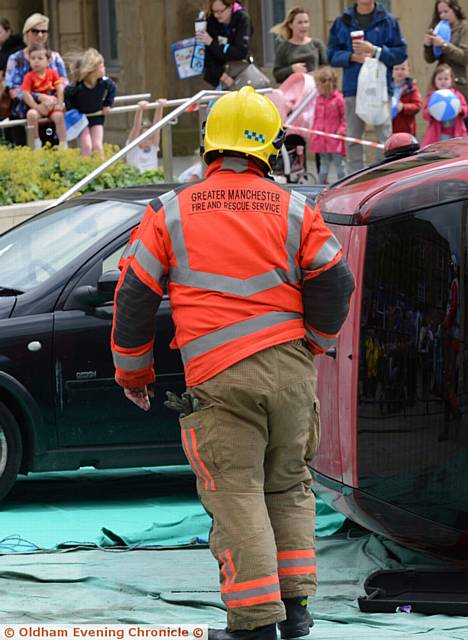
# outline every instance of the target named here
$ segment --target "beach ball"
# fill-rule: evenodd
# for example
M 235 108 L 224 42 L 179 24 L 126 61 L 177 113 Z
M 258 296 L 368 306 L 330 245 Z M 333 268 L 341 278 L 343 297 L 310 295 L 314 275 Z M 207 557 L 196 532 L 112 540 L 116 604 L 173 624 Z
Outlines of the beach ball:
M 448 89 L 442 89 L 434 92 L 429 99 L 428 110 L 431 116 L 438 121 L 446 121 L 455 119 L 458 114 L 459 114 L 461 105 L 460 100 L 452 90 Z
M 394 119 L 398 114 L 398 102 L 395 97 L 396 96 L 393 96 L 391 102 L 391 118 Z

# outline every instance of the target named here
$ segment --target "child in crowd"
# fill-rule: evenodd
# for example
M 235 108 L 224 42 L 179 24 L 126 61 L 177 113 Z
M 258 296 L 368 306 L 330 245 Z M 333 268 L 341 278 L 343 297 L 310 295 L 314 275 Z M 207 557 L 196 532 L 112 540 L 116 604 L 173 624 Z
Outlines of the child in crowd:
M 204 171 L 206 168 L 206 166 L 202 160 L 200 160 L 200 153 L 199 149 L 195 151 L 193 160 L 194 160 L 192 164 L 181 172 L 178 177 L 178 182 L 185 183 L 196 181 L 202 179 L 204 176 Z
M 394 83 L 393 96 L 396 106 L 397 112 L 392 121 L 392 127 L 393 133 L 406 132 L 416 136 L 416 114 L 423 108 L 423 100 L 420 91 L 415 82 L 410 76 L 410 70 L 408 60 L 402 63 L 394 66 L 392 74 Z
M 423 113 L 423 117 L 430 122 L 421 144 L 421 148 L 435 142 L 455 137 L 462 137 L 467 135 L 467 130 L 463 119 L 468 115 L 468 105 L 463 95 L 453 87 L 454 81 L 454 77 L 453 72 L 450 66 L 446 64 L 440 64 L 433 72 L 430 85 L 430 90 L 426 98 L 426 103 Z M 430 115 L 428 107 L 431 95 L 435 90 L 449 89 L 460 99 L 460 111 L 454 119 L 449 121 L 438 121 Z
M 155 170 L 158 168 L 158 156 L 160 136 L 160 129 L 158 131 L 141 142 L 127 153 L 126 158 L 126 162 L 140 171 Z M 126 142 L 126 145 L 138 137 L 151 126 L 160 121 L 166 100 L 160 97 L 157 101 L 159 105 L 154 111 L 152 124 L 148 121 L 143 119 L 143 112 L 147 107 L 148 101 L 143 100 L 138 103 L 138 109 L 135 113 L 134 122 L 129 137 Z
M 93 152 L 103 155 L 104 118 L 109 112 L 115 98 L 116 86 L 114 82 L 105 75 L 105 68 L 103 56 L 95 48 L 90 48 L 80 54 L 73 54 L 69 57 L 70 65 L 70 75 L 73 82 L 65 88 L 65 102 L 67 110 L 76 109 L 81 113 L 88 114 L 102 111 L 103 115 L 88 116 L 88 125 L 80 134 L 79 139 L 82 156 L 89 156 Z
M 31 70 L 24 77 L 21 87 L 24 102 L 28 105 L 27 118 L 28 126 L 34 127 L 34 148 L 38 150 L 42 145 L 39 134 L 38 120 L 42 117 L 47 117 L 55 124 L 60 146 L 67 147 L 64 117 L 64 79 L 58 75 L 57 71 L 49 67 L 50 53 L 46 46 L 42 44 L 34 44 L 29 49 L 29 59 Z M 47 96 L 43 102 L 36 100 L 33 94 Z
M 342 93 L 337 89 L 338 79 L 336 71 L 332 67 L 322 66 L 314 75 L 318 93 L 315 107 L 313 129 L 335 134 L 346 135 L 345 102 Z M 344 177 L 345 172 L 343 159 L 346 154 L 346 148 L 345 141 L 317 134 L 312 134 L 310 142 L 311 151 L 320 155 L 319 184 L 327 184 L 330 165 L 335 164 L 338 179 Z

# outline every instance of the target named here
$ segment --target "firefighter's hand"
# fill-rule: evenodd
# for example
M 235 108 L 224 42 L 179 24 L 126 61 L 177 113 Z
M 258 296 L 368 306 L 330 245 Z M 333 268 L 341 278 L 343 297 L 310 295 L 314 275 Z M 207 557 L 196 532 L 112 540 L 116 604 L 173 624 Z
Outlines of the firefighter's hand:
M 154 392 L 152 388 L 147 386 L 145 386 L 139 389 L 132 389 L 124 388 L 124 393 L 127 399 L 128 399 L 135 404 L 144 411 L 148 411 L 150 408 L 150 398 L 154 398 Z

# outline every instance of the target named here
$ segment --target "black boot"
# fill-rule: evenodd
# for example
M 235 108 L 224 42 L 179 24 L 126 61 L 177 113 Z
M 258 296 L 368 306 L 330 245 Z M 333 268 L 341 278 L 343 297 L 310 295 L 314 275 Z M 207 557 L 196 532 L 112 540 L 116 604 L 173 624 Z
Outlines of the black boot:
M 290 640 L 303 637 L 309 635 L 309 630 L 313 625 L 313 620 L 307 608 L 307 597 L 297 597 L 283 600 L 286 610 L 287 620 L 277 623 L 283 640 Z
M 270 625 L 262 626 L 252 630 L 229 631 L 228 629 L 222 630 L 208 629 L 208 640 L 277 640 L 276 625 L 271 623 Z

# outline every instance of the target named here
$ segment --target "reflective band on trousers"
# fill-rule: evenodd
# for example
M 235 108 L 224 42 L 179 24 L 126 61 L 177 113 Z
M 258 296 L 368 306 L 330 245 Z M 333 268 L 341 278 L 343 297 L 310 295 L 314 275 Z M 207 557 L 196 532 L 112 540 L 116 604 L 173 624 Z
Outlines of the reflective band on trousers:
M 251 334 L 258 331 L 289 321 L 304 318 L 301 314 L 286 312 L 271 312 L 264 315 L 255 317 L 235 323 L 217 331 L 211 332 L 193 340 L 182 347 L 180 349 L 184 365 L 191 359 L 226 343 Z
M 142 370 L 152 365 L 153 361 L 153 351 L 151 350 L 144 354 L 137 356 L 125 355 L 113 350 L 112 353 L 115 367 L 121 368 L 130 371 Z
M 301 280 L 301 272 L 296 262 L 296 258 L 300 245 L 302 224 L 306 202 L 306 197 L 302 194 L 291 191 L 288 212 L 288 236 L 286 242 L 286 247 L 288 258 L 288 271 L 278 268 L 266 273 L 243 279 L 190 269 L 187 249 L 181 223 L 179 201 L 176 192 L 172 191 L 160 197 L 166 213 L 166 224 L 178 266 L 170 269 L 170 281 L 187 286 L 206 289 L 244 297 L 251 296 L 288 282 L 294 284 Z
M 300 567 L 307 566 L 314 567 L 316 563 L 314 558 L 304 558 L 302 559 L 296 559 L 282 560 L 278 561 L 278 568 L 295 567 Z
M 199 455 L 196 436 L 196 432 L 194 428 L 182 429 L 182 443 L 187 456 L 193 469 L 199 478 L 205 482 L 205 490 L 216 491 L 216 486 L 215 481 Z
M 225 585 L 221 585 L 221 596 L 228 608 L 242 607 L 274 601 L 281 599 L 278 574 L 273 575 L 273 576 Z
M 287 576 L 316 574 L 315 549 L 304 549 L 302 550 L 295 550 L 281 551 L 277 553 L 278 574 L 281 578 Z
M 223 601 L 228 602 L 233 600 L 237 600 L 246 598 L 250 598 L 267 594 L 271 594 L 278 591 L 279 583 L 277 582 L 272 584 L 247 590 L 239 591 L 232 593 L 222 593 L 222 597 Z
M 327 338 L 317 333 L 310 329 L 307 329 L 306 334 L 307 338 L 324 350 L 327 350 L 333 346 L 336 341 L 336 337 Z
M 218 553 L 218 557 L 221 563 L 221 572 L 225 577 L 225 584 L 228 585 L 233 583 L 237 573 L 234 566 L 231 554 L 229 549 L 224 550 L 226 551 Z

